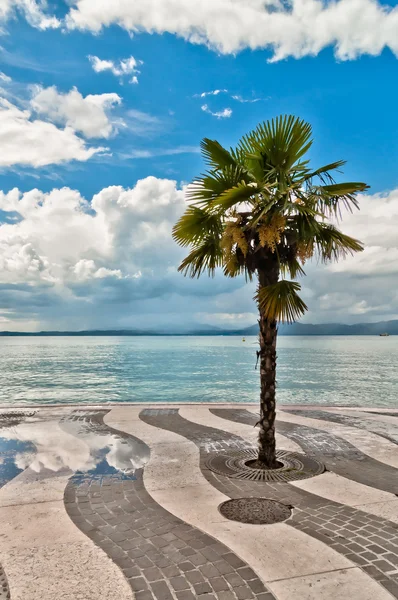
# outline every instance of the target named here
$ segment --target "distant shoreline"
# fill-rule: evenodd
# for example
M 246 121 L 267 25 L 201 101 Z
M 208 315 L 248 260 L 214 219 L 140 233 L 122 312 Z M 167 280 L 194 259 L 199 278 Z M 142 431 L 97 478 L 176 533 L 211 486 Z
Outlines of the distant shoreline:
M 0 337 L 249 337 L 259 335 L 255 332 L 236 331 L 208 332 L 167 333 L 143 332 L 105 331 L 53 332 L 48 331 L 44 332 L 0 332 Z M 281 331 L 278 335 L 286 337 L 298 337 L 302 336 L 321 337 L 367 336 L 378 337 L 390 337 L 398 334 L 393 333 L 383 336 L 380 333 L 351 331 L 352 332 L 330 332 L 326 333 L 321 331 L 311 332 L 312 333 L 302 331 L 294 332 Z

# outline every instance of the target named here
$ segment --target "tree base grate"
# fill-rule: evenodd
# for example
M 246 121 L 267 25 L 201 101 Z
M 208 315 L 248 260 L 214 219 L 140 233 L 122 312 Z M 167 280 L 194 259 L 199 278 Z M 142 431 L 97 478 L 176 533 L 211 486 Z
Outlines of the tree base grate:
M 284 521 L 291 516 L 291 507 L 276 501 L 264 498 L 240 498 L 226 501 L 219 506 L 219 512 L 225 517 L 230 520 L 250 524 L 271 524 Z
M 276 450 L 276 459 L 283 465 L 279 468 L 275 469 L 265 469 L 253 468 L 247 465 L 248 462 L 257 459 L 258 452 L 254 447 L 249 449 L 235 450 L 218 452 L 213 454 L 208 457 L 205 464 L 208 469 L 218 474 L 233 478 L 255 481 L 286 482 L 309 478 L 320 474 L 324 472 L 325 468 L 323 464 L 317 460 L 311 457 L 297 453 L 280 450 Z

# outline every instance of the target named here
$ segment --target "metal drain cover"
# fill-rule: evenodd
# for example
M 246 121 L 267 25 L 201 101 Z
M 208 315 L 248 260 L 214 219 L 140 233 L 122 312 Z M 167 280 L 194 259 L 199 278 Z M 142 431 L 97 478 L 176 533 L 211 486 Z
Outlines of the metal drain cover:
M 291 508 L 279 502 L 264 498 L 240 498 L 226 501 L 219 506 L 220 513 L 225 517 L 230 520 L 236 521 L 249 524 L 271 524 L 284 521 L 291 516 Z
M 249 461 L 257 459 L 258 451 L 254 448 L 244 449 L 238 450 L 222 451 L 210 455 L 206 461 L 206 467 L 210 470 L 219 474 L 233 478 L 257 481 L 286 482 L 308 478 L 323 473 L 325 469 L 324 465 L 315 459 L 302 454 L 279 450 L 276 451 L 277 460 L 283 465 L 279 468 L 273 470 L 252 468 L 246 464 Z

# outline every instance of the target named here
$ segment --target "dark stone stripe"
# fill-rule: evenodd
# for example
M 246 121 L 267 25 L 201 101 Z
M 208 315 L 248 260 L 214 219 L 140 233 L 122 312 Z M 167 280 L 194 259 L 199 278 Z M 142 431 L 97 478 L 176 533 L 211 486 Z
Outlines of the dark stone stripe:
M 10 600 L 11 596 L 7 578 L 4 570 L 0 563 L 0 600 Z
M 286 523 L 331 547 L 359 566 L 393 595 L 398 599 L 398 525 L 387 520 L 310 493 L 285 483 L 274 483 L 231 479 L 206 470 L 205 460 L 209 454 L 209 440 L 221 450 L 234 446 L 240 441 L 241 447 L 246 445 L 242 439 L 227 432 L 188 421 L 180 416 L 177 410 L 172 414 L 162 415 L 161 410 L 155 412 L 144 410 L 140 414 L 140 418 L 145 422 L 154 426 L 177 433 L 192 441 L 199 447 L 201 455 L 200 463 L 203 474 L 210 483 L 230 498 L 255 497 L 264 497 L 295 506 L 294 514 Z M 240 423 L 243 412 L 243 422 L 248 423 L 253 416 L 250 412 L 233 409 L 211 409 L 214 414 Z
M 116 480 L 114 476 L 103 476 L 100 480 L 71 478 L 65 491 L 65 507 L 72 521 L 109 556 L 122 570 L 135 594 L 136 600 L 173 600 L 194 600 L 203 596 L 210 599 L 218 598 L 276 600 L 251 568 L 228 548 L 210 536 L 187 524 L 164 509 L 147 493 L 143 481 L 143 468 L 134 474 L 134 479 L 128 478 Z M 103 421 L 104 411 L 80 416 L 81 426 L 99 434 L 120 436 L 134 444 L 146 446 L 141 440 L 107 426 Z
M 397 417 L 398 419 L 398 412 L 391 412 L 373 411 L 366 411 L 366 414 L 372 414 L 384 416 L 388 416 Z
M 299 444 L 304 452 L 313 456 L 324 463 L 328 470 L 362 484 L 394 494 L 398 494 L 398 470 L 363 453 L 348 441 L 331 433 L 322 431 L 312 427 L 280 421 L 276 421 L 276 428 L 278 432 Z M 257 420 L 256 415 L 244 409 L 210 409 L 212 413 L 219 417 L 234 421 L 255 425 Z
M 359 416 L 351 416 L 334 413 L 327 411 L 308 409 L 299 410 L 295 409 L 285 409 L 285 412 L 296 415 L 340 424 L 358 428 L 375 434 L 386 439 L 395 444 L 398 444 L 398 425 L 386 422 L 378 421 Z

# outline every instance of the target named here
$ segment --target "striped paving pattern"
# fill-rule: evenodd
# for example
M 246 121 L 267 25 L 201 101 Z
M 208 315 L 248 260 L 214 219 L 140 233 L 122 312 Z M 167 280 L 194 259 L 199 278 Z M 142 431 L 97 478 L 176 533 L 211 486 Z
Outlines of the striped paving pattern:
M 255 437 L 256 407 L 239 405 L 225 407 L 192 405 L 181 407 L 122 407 L 93 410 L 88 407 L 75 411 L 66 408 L 56 417 L 68 440 L 77 440 L 73 460 L 40 457 L 57 452 L 52 442 L 51 449 L 34 435 L 29 443 L 25 429 L 18 435 L 18 420 L 12 428 L 3 427 L 6 442 L 18 450 L 20 443 L 34 444 L 29 454 L 37 470 L 41 460 L 46 468 L 33 479 L 27 459 L 20 459 L 17 451 L 11 454 L 16 468 L 7 470 L 9 479 L 0 490 L 0 518 L 7 524 L 5 536 L 0 536 L 0 597 L 22 600 L 94 599 L 104 596 L 92 574 L 102 560 L 108 583 L 120 600 L 181 600 L 208 599 L 231 600 L 286 600 L 295 597 L 305 600 L 386 600 L 398 597 L 398 470 L 393 467 L 396 448 L 395 410 L 370 412 L 288 407 L 280 413 L 277 429 L 280 446 L 314 456 L 326 464 L 328 473 L 290 484 L 230 479 L 207 469 L 206 460 L 213 452 L 254 447 Z M 286 522 L 273 525 L 247 525 L 229 521 L 218 512 L 218 505 L 227 498 L 266 497 L 294 506 L 292 515 Z M 85 555 L 84 564 L 78 564 L 68 593 L 60 553 L 73 535 L 73 527 L 96 548 L 95 553 Z M 48 537 L 53 518 L 48 510 L 40 510 L 43 501 L 54 505 L 55 497 L 40 499 L 44 489 L 57 494 L 64 480 L 64 512 L 70 519 L 70 528 L 59 522 L 55 553 Z M 32 539 L 47 561 L 47 568 L 52 574 L 51 585 L 43 592 L 23 558 L 36 552 Z M 382 438 L 386 462 L 357 447 L 352 428 L 361 430 L 372 439 Z M 47 408 L 40 423 L 40 409 L 35 416 L 43 431 L 50 412 Z M 16 520 L 21 511 L 34 515 L 32 523 Z M 321 427 L 323 422 L 339 424 L 338 434 Z M 40 528 L 29 534 L 35 518 L 40 518 Z M 88 582 L 92 577 L 92 590 L 79 592 Z M 80 463 L 76 447 L 86 458 Z M 23 498 L 25 489 L 35 500 Z M 57 497 L 57 511 L 62 509 Z

